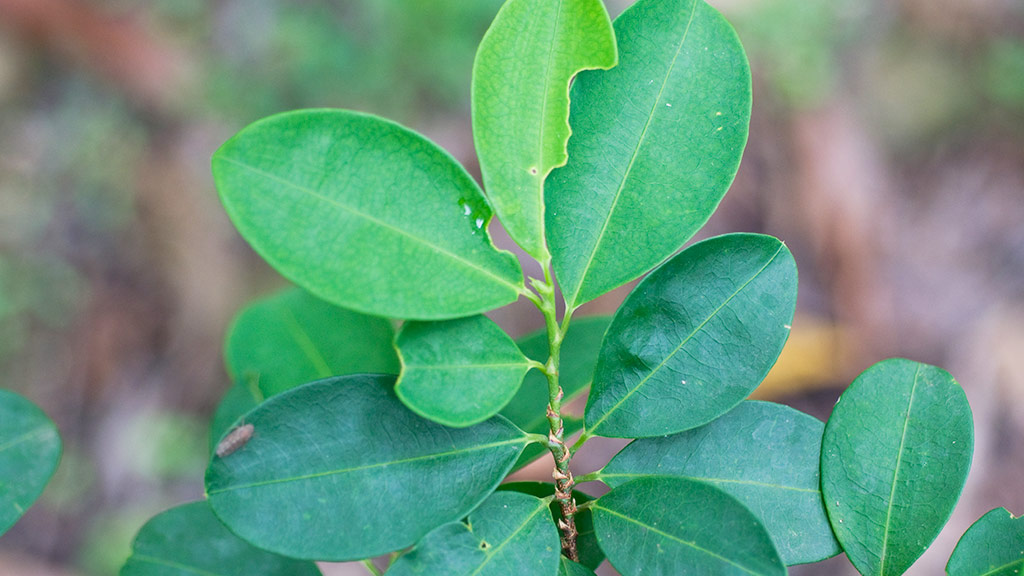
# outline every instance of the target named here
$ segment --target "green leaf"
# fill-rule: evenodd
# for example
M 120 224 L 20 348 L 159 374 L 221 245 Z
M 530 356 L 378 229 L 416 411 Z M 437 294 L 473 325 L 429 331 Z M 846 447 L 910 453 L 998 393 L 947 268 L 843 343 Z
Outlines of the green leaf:
M 842 394 L 825 426 L 821 459 L 822 489 L 831 524 L 836 536 L 853 565 L 864 575 L 901 575 L 928 547 L 950 516 L 962 490 L 970 465 L 973 448 L 973 427 L 971 411 L 962 388 L 947 372 L 935 367 L 902 359 L 889 359 L 867 369 Z
M 10 529 L 39 496 L 54 473 L 60 460 L 62 449 L 62 443 L 55 425 L 44 412 L 27 399 L 10 391 L 0 390 L 0 535 Z
M 531 365 L 514 342 L 495 322 L 484 316 L 479 315 L 466 318 L 437 322 L 406 322 L 395 341 L 403 364 L 395 392 L 405 405 L 421 416 L 448 426 L 463 427 L 479 423 L 496 414 L 514 397 Z
M 473 130 L 485 187 L 498 215 L 509 234 L 527 253 L 542 261 L 547 254 L 544 238 L 543 182 L 550 170 L 566 163 L 566 142 L 569 137 L 569 81 L 580 70 L 613 67 L 617 60 L 614 35 L 608 15 L 600 0 L 510 0 L 502 7 L 479 47 L 473 69 Z
M 797 272 L 792 255 L 782 242 L 766 235 L 732 234 L 701 241 L 672 258 L 637 285 L 614 317 L 603 342 L 586 411 L 587 434 L 616 437 L 642 437 L 672 434 L 704 424 L 733 408 L 754 390 L 773 366 L 788 337 L 796 304 Z
M 598 545 L 593 526 L 592 514 L 589 509 L 584 508 L 579 510 L 575 517 L 578 535 L 577 540 L 577 548 L 580 560 L 583 565 L 591 569 L 596 569 L 606 557 Z M 539 498 L 549 498 L 555 495 L 555 485 L 550 482 L 509 482 L 502 484 L 498 487 L 499 491 L 514 491 L 532 495 Z M 572 494 L 577 505 L 581 505 L 595 498 L 579 490 L 573 489 Z M 552 500 L 550 506 L 553 522 L 561 517 L 560 506 L 557 501 Z
M 243 379 L 231 386 L 221 399 L 217 407 L 211 422 L 209 440 L 209 449 L 212 454 L 220 440 L 231 428 L 237 424 L 242 416 L 257 406 L 264 398 L 256 385 L 255 379 Z
M 398 374 L 400 367 L 393 345 L 394 331 L 390 321 L 334 306 L 300 289 L 289 289 L 251 304 L 235 317 L 225 342 L 225 358 L 228 371 L 235 382 L 218 405 L 211 427 L 211 452 L 226 431 L 237 423 L 239 418 L 266 398 L 305 383 L 331 376 L 361 373 Z
M 515 492 L 498 492 L 489 497 L 467 518 L 467 523 L 453 522 L 440 526 L 428 534 L 410 551 L 399 558 L 387 572 L 389 576 L 437 575 L 458 576 L 504 576 L 512 574 L 527 574 L 541 576 L 555 576 L 558 570 L 560 551 L 559 534 L 547 510 L 547 503 L 535 497 Z
M 564 393 L 563 406 L 584 394 L 590 386 L 602 338 L 612 317 L 593 316 L 574 319 L 563 340 L 560 354 L 559 381 Z M 500 413 L 526 432 L 544 434 L 548 433 L 549 425 L 546 416 L 546 408 L 548 404 L 548 384 L 546 376 L 538 371 L 528 372 L 518 393 Z M 543 329 L 520 338 L 516 343 L 527 357 L 543 362 L 547 359 L 549 348 L 547 332 Z M 524 452 L 516 466 L 521 467 L 547 452 L 547 447 L 540 445 L 530 445 Z M 583 419 L 562 415 L 566 438 L 583 428 Z
M 671 476 L 703 481 L 716 486 L 739 500 L 757 516 L 772 537 L 782 561 L 788 565 L 814 562 L 836 555 L 840 551 L 829 524 L 820 490 L 819 465 L 824 424 L 815 418 L 785 406 L 768 402 L 746 401 L 721 417 L 704 426 L 671 436 L 636 440 L 619 452 L 600 473 L 599 479 L 613 487 L 642 476 Z
M 226 338 L 225 357 L 229 374 L 236 383 L 243 378 L 255 378 L 264 397 L 268 397 L 310 381 L 343 374 L 368 373 L 398 374 L 399 363 L 393 347 L 394 331 L 390 322 L 383 318 L 369 316 L 332 305 L 302 290 L 290 289 L 250 304 L 235 318 Z
M 559 568 L 558 576 L 595 576 L 593 570 L 582 565 L 574 562 L 562 556 Z
M 1024 573 L 1024 518 L 1020 517 L 1016 518 L 1004 508 L 997 508 L 985 514 L 964 533 L 953 552 L 947 565 L 946 569 L 949 576 L 1012 576 Z
M 340 561 L 366 558 L 409 546 L 438 525 L 462 518 L 489 494 L 510 469 L 530 439 L 500 416 L 466 429 L 451 429 L 418 417 L 401 404 L 392 391 L 393 376 L 353 375 L 313 382 L 270 398 L 246 416 L 254 431 L 246 444 L 224 458 L 213 458 L 206 475 L 206 490 L 214 511 L 236 534 L 260 548 L 297 558 Z
M 423 319 L 440 319 L 474 314 L 511 303 L 523 292 L 522 272 L 514 255 L 495 249 L 485 227 L 492 213 L 479 187 L 452 157 L 424 137 L 384 119 L 347 110 L 299 110 L 272 116 L 248 126 L 222 146 L 213 157 L 213 173 L 224 207 L 242 235 L 273 267 L 300 286 L 333 303 L 373 315 Z
M 207 502 L 201 501 L 175 507 L 152 518 L 140 530 L 132 546 L 132 554 L 120 572 L 120 576 L 232 576 L 252 575 L 271 576 L 313 576 L 322 574 L 313 562 L 290 559 L 256 548 L 235 536 L 215 517 Z
M 592 507 L 598 540 L 612 565 L 623 575 L 675 576 L 682 573 L 766 575 L 785 575 L 786 570 L 773 545 L 771 538 L 754 515 L 737 500 L 710 484 L 680 478 L 662 477 L 645 477 L 636 479 L 615 488 L 597 500 Z
M 553 171 L 545 185 L 547 235 L 555 269 L 568 306 L 573 308 L 636 278 L 678 250 L 710 217 L 734 178 L 747 137 L 751 105 L 751 79 L 746 57 L 734 30 L 720 14 L 700 0 L 640 0 L 615 20 L 620 63 L 609 71 L 582 72 L 575 80 L 571 93 L 572 107 L 568 165 Z

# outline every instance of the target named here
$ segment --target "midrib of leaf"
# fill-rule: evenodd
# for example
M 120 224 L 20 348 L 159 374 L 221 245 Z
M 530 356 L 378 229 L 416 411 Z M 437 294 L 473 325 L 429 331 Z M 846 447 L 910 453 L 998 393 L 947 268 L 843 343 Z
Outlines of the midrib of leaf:
M 883 539 L 880 559 L 879 574 L 884 575 L 884 568 L 886 560 L 886 556 L 888 540 L 891 527 L 891 518 L 896 490 L 898 477 L 903 455 L 908 425 L 913 408 L 913 404 L 921 368 L 920 364 L 916 368 L 906 415 L 902 432 L 901 439 L 894 471 L 890 495 L 887 506 L 887 511 L 883 535 Z
M 140 555 L 136 554 L 131 557 L 140 562 L 153 564 L 159 566 L 163 566 L 183 571 L 202 576 L 228 576 L 228 573 L 222 573 L 212 572 L 187 565 L 146 555 Z
M 554 44 L 557 38 L 564 0 L 558 0 L 552 31 L 552 41 L 548 47 L 545 69 L 545 75 L 541 107 L 541 118 L 538 141 L 538 173 L 533 179 L 538 190 L 537 195 L 539 199 L 538 206 L 538 223 L 540 231 L 540 239 L 541 249 L 545 256 L 548 251 L 546 247 L 544 189 L 544 182 L 547 176 L 556 166 L 545 167 L 544 159 L 545 155 L 544 136 L 545 138 L 548 96 L 552 73 L 552 64 L 554 49 Z M 564 154 L 560 164 L 564 164 L 568 155 Z M 567 81 L 566 85 L 568 90 L 570 85 Z M 565 145 L 567 146 L 568 138 Z
M 282 315 L 286 325 L 291 333 L 295 341 L 306 356 L 314 366 L 320 376 L 325 378 L 334 375 L 334 373 L 324 357 L 307 333 L 302 327 L 295 316 L 292 310 L 286 307 L 283 311 Z
M 512 283 L 491 271 L 463 258 L 428 240 L 412 234 L 391 224 L 360 211 L 348 205 L 323 195 L 309 188 L 297 184 L 243 162 L 224 156 L 220 156 L 221 160 L 235 165 L 283 185 L 290 187 L 385 229 L 397 235 L 405 237 L 423 245 L 448 258 L 460 265 L 510 288 L 518 294 L 529 292 L 523 287 Z
M 700 323 L 687 337 L 635 386 L 631 389 L 600 418 L 587 432 L 594 433 L 604 421 L 638 390 L 642 387 L 671 359 L 709 322 L 766 269 L 772 264 L 784 247 L 780 245 L 778 249 L 766 263 L 741 286 Z
M 375 463 L 292 477 L 274 479 L 228 487 L 208 492 L 209 495 L 270 485 L 306 480 L 343 474 L 402 464 L 441 458 L 449 456 L 467 453 L 521 443 L 525 446 L 530 443 L 529 438 L 524 436 L 516 439 L 479 445 L 466 448 L 396 460 Z
M 442 364 L 423 365 L 417 364 L 406 364 L 406 368 L 420 370 L 459 370 L 466 369 L 497 368 L 528 367 L 529 363 L 525 362 L 503 363 L 473 364 L 444 365 Z
M 15 446 L 24 443 L 51 432 L 51 429 L 47 427 L 39 427 L 12 439 L 4 444 L 0 444 L 0 452 L 3 452 L 14 447 Z
M 633 151 L 629 162 L 613 198 L 612 204 L 606 215 L 601 229 L 589 255 L 587 263 L 583 269 L 583 274 L 579 282 L 574 288 L 570 309 L 574 309 L 580 304 L 577 299 L 590 272 L 596 254 L 603 240 L 613 214 L 621 197 L 625 184 L 628 179 L 640 150 L 643 146 L 649 127 L 660 102 L 681 50 L 684 45 L 697 8 L 697 0 L 693 0 L 689 18 L 671 63 L 666 73 L 656 99 L 652 107 L 638 141 Z
M 737 479 L 714 478 L 699 476 L 676 474 L 652 474 L 630 473 L 602 473 L 599 478 L 626 478 L 655 477 L 678 478 L 689 479 L 711 483 L 729 484 L 733 484 L 775 489 L 797 492 L 820 494 L 820 490 L 768 483 L 747 480 Z
M 501 549 L 518 535 L 525 527 L 539 512 L 548 510 L 548 505 L 542 504 L 532 513 L 504 540 L 492 549 L 485 553 L 485 559 L 469 576 L 477 576 L 483 568 L 494 558 Z
M 638 520 L 602 506 L 595 504 L 591 508 L 603 510 L 613 515 L 640 526 L 649 531 L 684 545 L 700 552 L 729 564 L 749 574 L 757 576 L 758 573 L 751 570 L 731 560 L 711 551 L 696 545 L 695 543 L 686 541 L 676 536 L 661 530 Z
M 995 575 L 1004 570 L 1015 566 L 1019 567 L 1024 568 L 1024 559 L 1016 559 L 998 567 L 992 569 L 981 574 L 980 576 L 990 576 Z

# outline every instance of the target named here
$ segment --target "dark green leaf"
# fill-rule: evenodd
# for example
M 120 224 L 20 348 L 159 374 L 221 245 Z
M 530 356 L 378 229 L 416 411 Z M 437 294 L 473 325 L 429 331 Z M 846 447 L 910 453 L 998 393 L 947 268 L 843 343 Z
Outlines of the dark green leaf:
M 616 61 L 615 39 L 607 12 L 600 0 L 512 0 L 504 4 L 479 46 L 473 70 L 473 130 L 485 186 L 498 215 L 509 234 L 528 253 L 541 260 L 547 253 L 544 238 L 543 181 L 552 168 L 566 162 L 566 143 L 570 135 L 568 89 L 570 79 L 582 69 L 612 67 Z
M 246 378 L 255 378 L 264 397 L 268 397 L 310 381 L 343 374 L 368 373 L 398 374 L 399 363 L 393 347 L 394 332 L 391 323 L 386 319 L 362 314 L 332 305 L 300 289 L 291 289 L 250 304 L 235 319 L 225 342 L 225 354 L 228 371 L 234 382 Z
M 391 389 L 393 376 L 355 375 L 312 382 L 269 399 L 245 417 L 254 430 L 247 443 L 226 457 L 213 459 L 206 475 L 206 490 L 214 511 L 237 535 L 259 547 L 293 557 L 326 560 L 351 560 L 374 556 L 409 546 L 438 525 L 459 519 L 478 505 L 508 472 L 530 439 L 500 416 L 466 429 L 451 429 L 418 417 L 401 404 Z
M 840 550 L 830 527 L 821 494 L 819 468 L 823 422 L 786 406 L 766 402 L 746 401 L 721 417 L 704 426 L 671 436 L 636 440 L 618 453 L 600 473 L 600 480 L 613 487 L 642 476 L 673 476 L 708 482 L 729 493 L 753 511 L 772 537 L 781 558 L 786 565 L 814 562 L 839 554 Z
M 62 444 L 56 426 L 38 407 L 18 394 L 0 389 L 0 534 L 6 532 L 37 499 L 57 468 L 61 456 Z
M 573 308 L 635 278 L 675 252 L 708 220 L 733 180 L 747 138 L 751 101 L 751 82 L 747 60 L 737 36 L 726 20 L 701 0 L 639 0 L 613 23 L 619 47 L 619 65 L 608 71 L 581 72 L 571 91 L 569 163 L 552 173 L 545 185 L 547 235 L 555 269 L 568 305 Z
M 120 572 L 121 576 L 315 576 L 321 573 L 313 562 L 290 559 L 256 548 L 235 536 L 215 517 L 206 501 L 178 506 L 155 516 L 142 527 L 132 546 L 132 554 Z
M 560 355 L 559 381 L 564 393 L 563 406 L 585 393 L 591 382 L 602 338 L 611 318 L 606 316 L 593 316 L 574 319 L 569 328 L 562 343 Z M 527 374 L 522 386 L 516 395 L 500 413 L 526 432 L 547 434 L 549 426 L 545 411 L 548 404 L 548 384 L 546 376 L 537 370 Z M 549 351 L 547 331 L 542 329 L 519 339 L 517 343 L 526 356 L 541 362 L 546 361 Z M 521 467 L 547 452 L 547 447 L 540 445 L 531 445 L 525 450 L 515 468 Z M 583 420 L 563 415 L 564 429 L 567 438 L 582 428 Z
M 935 367 L 902 359 L 891 359 L 876 364 L 860 375 L 840 397 L 825 428 L 821 460 L 822 490 L 831 523 L 836 536 L 853 565 L 864 575 L 901 575 L 928 547 L 950 516 L 962 490 L 969 469 L 973 448 L 972 414 L 963 390 L 947 372 Z
M 467 523 L 455 522 L 442 525 L 423 537 L 412 550 L 399 558 L 387 572 L 389 576 L 437 575 L 456 576 L 505 576 L 513 574 L 525 574 L 540 576 L 555 576 L 558 570 L 560 550 L 559 534 L 547 510 L 547 503 L 533 496 L 513 492 L 498 492 L 489 497 L 467 518 Z
M 580 564 L 571 561 L 563 556 L 559 568 L 558 576 L 595 576 L 594 571 Z
M 250 125 L 222 146 L 213 157 L 214 176 L 223 204 L 242 236 L 275 268 L 297 284 L 330 302 L 374 315 L 404 318 L 437 319 L 469 315 L 511 303 L 525 290 L 516 257 L 494 248 L 486 229 L 492 213 L 477 184 L 453 158 L 421 135 L 378 117 L 343 110 L 302 110 L 269 117 Z
M 736 406 L 756 388 L 774 364 L 789 335 L 796 302 L 797 271 L 790 251 L 776 238 L 751 234 L 732 234 L 701 241 L 671 259 L 638 284 L 620 308 L 609 327 L 603 343 L 585 415 L 587 434 L 616 437 L 641 437 L 671 434 L 705 424 Z
M 578 534 L 577 548 L 581 564 L 589 568 L 596 569 L 604 559 L 604 554 L 598 545 L 594 531 L 591 511 L 585 508 L 578 511 L 575 517 Z M 547 482 L 508 482 L 497 487 L 499 491 L 507 490 L 520 492 L 542 498 L 552 497 L 555 493 L 555 487 L 553 483 Z M 579 490 L 573 490 L 572 495 L 578 506 L 595 499 Z M 561 514 L 558 501 L 551 501 L 550 508 L 553 521 L 557 521 Z
M 498 413 L 516 394 L 530 365 L 514 341 L 496 324 L 486 316 L 479 315 L 466 318 L 437 322 L 408 322 L 403 325 L 396 342 L 402 364 L 402 372 L 395 391 L 404 404 L 423 417 L 452 427 L 464 427 L 478 423 Z
M 967 530 L 961 538 L 951 556 L 946 568 L 948 576 L 1013 576 L 1024 573 L 1024 518 L 1020 517 L 1016 518 L 1004 508 L 997 508 L 984 515 Z
M 623 575 L 675 576 L 683 573 L 710 574 L 785 575 L 786 570 L 773 545 L 771 538 L 754 515 L 737 500 L 712 485 L 687 479 L 667 477 L 643 477 L 617 487 L 597 500 L 592 507 L 598 540 L 612 565 Z

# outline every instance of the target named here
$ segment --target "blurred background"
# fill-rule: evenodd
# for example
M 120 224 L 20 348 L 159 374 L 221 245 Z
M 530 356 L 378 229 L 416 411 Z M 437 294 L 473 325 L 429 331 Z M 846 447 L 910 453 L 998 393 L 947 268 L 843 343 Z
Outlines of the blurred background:
M 150 515 L 201 496 L 209 416 L 228 384 L 220 351 L 225 325 L 246 301 L 285 286 L 232 229 L 216 198 L 208 159 L 220 143 L 249 122 L 281 110 L 321 106 L 352 108 L 391 117 L 432 137 L 478 175 L 469 125 L 469 84 L 474 50 L 502 0 L 0 0 L 0 386 L 30 397 L 58 423 L 66 449 L 57 475 L 38 503 L 0 541 L 0 575 L 114 575 L 127 557 L 134 534 Z M 800 266 L 800 298 L 790 343 L 757 396 L 781 401 L 825 419 L 839 394 L 861 370 L 886 357 L 900 356 L 944 366 L 964 385 L 974 410 L 977 438 L 972 475 L 948 530 L 910 573 L 938 574 L 964 528 L 997 505 L 1024 515 L 1024 3 L 1019 0 L 710 0 L 734 22 L 752 60 L 755 100 L 750 140 L 736 183 L 701 236 L 734 231 L 766 232 L 786 240 Z M 493 314 L 515 336 L 540 326 L 542 319 L 521 302 Z M 593 444 L 579 455 L 578 472 L 594 470 L 617 446 Z M 842 574 L 851 570 L 844 558 L 793 570 L 797 574 Z M 611 313 L 627 292 L 621 289 L 587 306 L 583 313 Z M 359 567 L 328 566 L 325 574 L 361 574 Z M 630 1 L 605 0 L 613 17 Z M 544 465 L 525 472 L 539 480 L 549 474 Z M 491 228 L 501 245 L 512 248 L 500 230 Z

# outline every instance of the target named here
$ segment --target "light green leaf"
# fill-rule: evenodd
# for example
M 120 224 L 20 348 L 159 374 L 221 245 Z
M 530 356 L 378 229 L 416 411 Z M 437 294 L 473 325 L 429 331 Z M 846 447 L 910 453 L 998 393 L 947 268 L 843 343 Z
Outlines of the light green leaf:
M 773 366 L 788 337 L 796 304 L 797 272 L 791 253 L 779 240 L 766 235 L 732 234 L 701 241 L 671 259 L 638 284 L 617 312 L 604 338 L 585 415 L 587 434 L 616 437 L 647 437 L 676 433 L 704 424 L 733 408 L 754 390 Z
M 462 518 L 489 494 L 510 469 L 530 439 L 501 416 L 469 428 L 453 429 L 422 419 L 404 407 L 391 390 L 394 377 L 375 375 L 353 375 L 313 382 L 270 398 L 245 417 L 254 430 L 248 442 L 226 457 L 213 459 L 206 473 L 206 493 L 215 512 L 238 536 L 263 549 L 298 558 L 341 561 L 366 558 L 410 546 L 436 526 Z
M 255 378 L 264 397 L 268 397 L 310 381 L 343 374 L 368 373 L 398 374 L 399 363 L 393 347 L 394 331 L 390 322 L 383 318 L 369 316 L 332 305 L 302 290 L 290 289 L 248 305 L 234 320 L 226 338 L 225 359 L 229 374 L 233 381 Z
M 612 317 L 593 316 L 574 319 L 563 340 L 560 354 L 559 381 L 564 393 L 563 406 L 585 394 L 591 382 L 602 338 Z M 518 393 L 500 413 L 526 432 L 546 434 L 549 428 L 545 410 L 548 404 L 548 382 L 546 376 L 538 371 L 528 372 Z M 519 339 L 517 343 L 524 354 L 528 357 L 545 363 L 549 353 L 547 330 L 542 329 Z M 516 466 L 517 469 L 549 451 L 545 446 L 535 444 L 527 447 Z M 562 415 L 566 438 L 583 428 L 583 419 Z
M 591 510 L 584 508 L 579 510 L 575 516 L 576 527 L 578 532 L 577 547 L 580 563 L 589 568 L 596 569 L 606 557 L 598 545 L 594 531 Z M 555 496 L 555 485 L 550 482 L 509 482 L 502 484 L 498 487 L 499 491 L 515 491 L 546 499 Z M 581 505 L 595 498 L 579 490 L 573 489 L 572 495 L 577 505 Z M 560 505 L 557 501 L 551 500 L 550 509 L 553 522 L 561 517 Z
M 569 164 L 552 172 L 545 184 L 547 238 L 558 279 L 571 309 L 637 277 L 677 251 L 710 217 L 734 178 L 747 137 L 751 105 L 751 80 L 746 56 L 733 29 L 721 15 L 701 0 L 640 0 L 615 20 L 620 63 L 609 71 L 582 72 L 572 85 L 570 122 L 573 132 L 568 148 Z
M 600 473 L 600 480 L 613 487 L 642 476 L 671 476 L 703 481 L 714 485 L 736 498 L 755 514 L 769 532 L 784 563 L 788 565 L 815 562 L 838 554 L 840 550 L 828 521 L 820 489 L 819 465 L 824 424 L 817 419 L 785 406 L 767 402 L 747 401 L 707 425 L 671 436 L 636 440 L 619 452 Z
M 273 116 L 250 125 L 224 144 L 213 157 L 213 173 L 222 201 L 235 226 L 256 251 L 286 277 L 325 300 L 369 314 L 403 318 L 438 319 L 469 315 L 509 304 L 525 291 L 517 258 L 494 248 L 486 228 L 492 213 L 478 185 L 452 157 L 422 136 L 382 118 L 344 110 L 298 110 Z
M 395 392 L 405 405 L 423 417 L 452 427 L 464 427 L 479 423 L 496 414 L 514 397 L 531 365 L 514 342 L 496 323 L 484 316 L 479 315 L 466 318 L 437 322 L 406 322 L 395 341 L 403 364 Z
M 704 574 L 785 575 L 786 570 L 773 545 L 771 538 L 754 515 L 737 500 L 712 485 L 687 479 L 667 477 L 645 477 L 636 479 L 615 488 L 597 500 L 592 509 L 599 543 L 613 566 L 623 575 L 675 576 L 686 573 Z
M 266 398 L 310 381 L 338 375 L 362 373 L 398 374 L 400 367 L 393 345 L 394 331 L 390 321 L 334 306 L 300 289 L 290 289 L 252 303 L 236 316 L 228 333 L 225 344 L 225 359 L 228 372 L 235 382 L 218 405 L 211 427 L 211 450 L 228 429 L 237 423 L 238 419 Z
M 1024 573 L 1024 517 L 1015 517 L 1004 508 L 997 508 L 985 514 L 964 533 L 953 552 L 947 565 L 946 569 L 949 576 L 1014 576 Z
M 505 3 L 480 44 L 473 69 L 473 120 L 474 136 L 486 190 L 498 216 L 511 237 L 528 253 L 541 261 L 547 254 L 544 238 L 543 182 L 550 170 L 566 162 L 566 145 L 569 135 L 569 80 L 580 70 L 615 66 L 616 60 L 615 38 L 607 12 L 600 0 L 511 0 Z
M 120 576 L 246 576 L 250 575 L 271 576 L 317 576 L 321 574 L 313 562 L 290 559 L 256 548 L 235 536 L 215 517 L 207 502 L 203 501 L 178 506 L 153 517 L 140 530 L 132 546 L 132 554 L 120 572 Z
M 5 390 L 0 390 L 0 535 L 10 529 L 39 496 L 54 473 L 61 458 L 62 444 L 56 426 L 36 405 L 19 395 Z
M 558 576 L 595 576 L 593 570 L 582 565 L 571 561 L 563 556 L 559 568 Z
M 515 492 L 499 492 L 488 497 L 468 518 L 466 523 L 454 522 L 440 526 L 428 534 L 410 551 L 399 558 L 387 572 L 389 576 L 439 575 L 454 576 L 506 576 L 512 574 L 526 574 L 540 576 L 555 576 L 558 570 L 560 550 L 559 534 L 547 510 L 547 503 L 535 497 Z
M 860 375 L 841 396 L 825 426 L 821 459 L 822 490 L 832 527 L 848 558 L 863 575 L 901 575 L 922 554 L 948 520 L 962 490 L 970 465 L 973 449 L 973 425 L 971 411 L 962 388 L 947 372 L 935 367 L 899 358 L 879 362 Z

